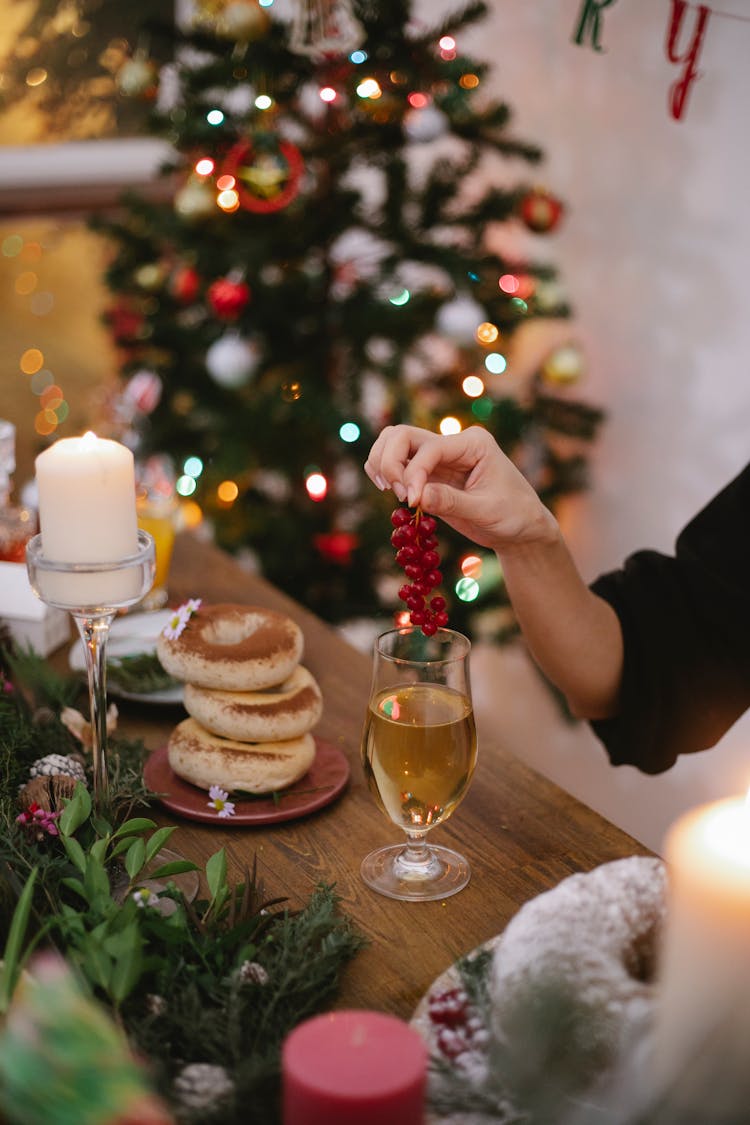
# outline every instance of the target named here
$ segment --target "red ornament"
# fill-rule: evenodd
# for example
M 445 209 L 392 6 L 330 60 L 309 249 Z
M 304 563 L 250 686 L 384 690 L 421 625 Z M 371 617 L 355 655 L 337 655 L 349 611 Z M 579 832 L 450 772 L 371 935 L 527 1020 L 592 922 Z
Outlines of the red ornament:
M 520 202 L 519 213 L 526 226 L 535 233 L 547 233 L 557 228 L 564 210 L 562 202 L 545 190 L 537 188 L 529 192 Z
M 144 324 L 144 317 L 141 311 L 132 306 L 126 298 L 122 298 L 110 308 L 106 315 L 106 319 L 110 326 L 115 340 L 119 344 L 128 344 L 138 339 Z
M 169 284 L 170 292 L 180 304 L 191 304 L 196 298 L 200 288 L 200 276 L 193 266 L 178 266 L 172 273 Z
M 238 142 L 228 153 L 222 169 L 222 174 L 234 177 L 240 205 L 247 210 L 258 213 L 269 213 L 281 210 L 295 198 L 299 191 L 301 179 L 304 169 L 304 161 L 298 148 L 289 142 L 280 141 L 268 134 L 254 143 L 249 139 Z
M 351 565 L 353 551 L 359 544 L 359 538 L 354 534 L 342 531 L 335 531 L 330 533 L 317 534 L 314 538 L 314 545 L 322 557 L 327 561 L 344 566 Z
M 250 288 L 246 282 L 221 277 L 210 285 L 207 295 L 209 304 L 217 316 L 223 320 L 235 320 L 246 306 L 251 296 Z

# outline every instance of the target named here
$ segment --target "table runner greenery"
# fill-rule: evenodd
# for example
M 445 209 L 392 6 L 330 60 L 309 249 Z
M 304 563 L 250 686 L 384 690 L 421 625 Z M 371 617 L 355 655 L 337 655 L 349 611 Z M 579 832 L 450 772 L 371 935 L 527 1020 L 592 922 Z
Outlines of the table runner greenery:
M 245 1122 L 252 1106 L 252 1120 L 271 1123 L 279 1117 L 279 1050 L 285 1034 L 301 1020 L 332 1003 L 342 969 L 364 942 L 339 909 L 334 887 L 321 884 L 301 910 L 292 910 L 262 887 L 255 870 L 245 870 L 239 884 L 231 882 L 223 849 L 212 855 L 200 877 L 203 888 L 191 903 L 176 884 L 193 865 L 184 861 L 157 863 L 174 828 L 158 828 L 148 815 L 149 796 L 140 777 L 145 750 L 142 743 L 112 735 L 109 752 L 112 802 L 108 821 L 94 813 L 86 781 L 90 767 L 69 717 L 82 689 L 79 680 L 58 675 L 31 650 L 21 651 L 0 637 L 0 913 L 5 960 L 0 976 L 0 1009 L 12 1015 L 0 1036 L 0 1113 L 25 1125 L 46 1121 L 111 1121 L 108 1116 L 64 1116 L 63 1082 L 56 1088 L 54 1064 L 40 1030 L 33 1048 L 18 1054 L 12 1016 L 23 997 L 10 1000 L 20 970 L 35 948 L 58 949 L 73 972 L 82 1002 L 103 1004 L 112 1023 L 121 1027 L 134 1054 L 145 1058 L 148 1078 L 179 1122 Z M 65 1059 L 65 1067 L 92 1065 L 85 1057 Z M 43 1065 L 45 1082 L 33 1082 L 34 1067 Z M 26 1071 L 21 1085 L 18 1070 L 21 1054 Z M 4 1065 L 14 1051 L 15 1067 Z

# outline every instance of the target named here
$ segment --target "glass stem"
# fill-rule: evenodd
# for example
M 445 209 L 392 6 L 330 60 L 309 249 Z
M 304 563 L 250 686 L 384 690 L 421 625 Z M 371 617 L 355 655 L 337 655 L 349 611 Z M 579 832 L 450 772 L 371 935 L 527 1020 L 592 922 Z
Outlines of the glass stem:
M 84 646 L 88 683 L 92 740 L 94 806 L 98 815 L 106 815 L 109 804 L 109 783 L 107 765 L 107 706 L 106 683 L 106 648 L 110 625 L 115 616 L 115 612 L 74 617 Z
M 431 854 L 423 834 L 407 832 L 407 843 L 399 858 L 403 865 L 414 870 L 422 869 L 431 864 Z

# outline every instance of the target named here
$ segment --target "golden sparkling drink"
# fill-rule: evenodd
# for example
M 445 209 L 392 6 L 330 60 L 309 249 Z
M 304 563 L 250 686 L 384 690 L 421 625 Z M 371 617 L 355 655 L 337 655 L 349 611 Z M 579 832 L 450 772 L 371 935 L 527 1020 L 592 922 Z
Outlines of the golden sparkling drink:
M 476 729 L 471 701 L 463 694 L 446 686 L 420 683 L 390 687 L 371 699 L 363 735 L 362 753 L 364 770 L 371 790 L 389 817 L 406 830 L 426 829 L 448 818 L 461 799 L 469 783 L 476 763 L 477 749 Z

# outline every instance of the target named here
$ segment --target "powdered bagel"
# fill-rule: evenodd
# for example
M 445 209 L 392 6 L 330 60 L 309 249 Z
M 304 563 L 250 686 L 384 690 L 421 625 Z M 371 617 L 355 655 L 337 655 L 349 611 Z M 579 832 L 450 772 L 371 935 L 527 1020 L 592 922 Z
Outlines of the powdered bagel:
M 281 683 L 289 677 L 301 658 L 303 647 L 302 631 L 292 619 L 283 614 L 262 607 L 224 603 L 202 606 L 191 616 L 178 636 L 173 638 L 160 634 L 157 641 L 157 655 L 166 672 L 183 681 L 214 689 L 244 691 L 261 689 Z
M 177 725 L 170 736 L 168 744 L 168 761 L 173 771 L 180 777 L 198 787 L 207 790 L 215 784 L 230 792 L 244 790 L 253 793 L 265 793 L 284 788 L 292 784 L 307 772 L 315 757 L 315 742 L 311 734 L 284 741 L 252 743 L 226 739 L 210 733 L 191 717 Z
M 322 715 L 322 697 L 318 684 L 307 669 L 299 665 L 287 680 L 275 688 L 254 692 L 238 692 L 224 691 L 186 684 L 184 694 L 184 705 L 189 714 L 211 733 L 241 741 L 276 741 L 299 737 L 312 729 Z

